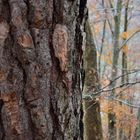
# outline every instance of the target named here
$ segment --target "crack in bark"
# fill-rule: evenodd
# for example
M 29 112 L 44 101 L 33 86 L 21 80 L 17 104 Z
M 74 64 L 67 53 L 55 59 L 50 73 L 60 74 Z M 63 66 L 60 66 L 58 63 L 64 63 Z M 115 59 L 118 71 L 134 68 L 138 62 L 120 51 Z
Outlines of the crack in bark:
M 61 127 L 60 127 L 58 115 L 54 109 L 52 102 L 52 100 L 50 100 L 50 112 L 53 122 L 53 127 L 52 140 L 58 139 L 56 138 L 58 137 L 61 139 L 59 140 L 64 140 L 64 135 L 61 131 Z
M 3 111 L 1 111 L 4 103 L 2 99 L 0 99 L 0 140 L 4 140 L 5 136 L 5 132 L 3 124 L 2 115 L 1 116 L 2 112 Z
M 15 56 L 15 60 L 18 62 L 18 66 L 22 69 L 23 77 L 23 83 L 24 83 L 23 87 L 23 91 L 22 98 L 24 102 L 25 106 L 25 107 L 27 110 L 29 119 L 29 123 L 31 127 L 30 127 L 32 135 L 33 140 L 34 139 L 33 130 L 33 123 L 31 118 L 31 114 L 28 107 L 28 104 L 25 98 L 25 92 L 26 88 L 27 78 L 26 72 L 20 60 L 16 57 Z

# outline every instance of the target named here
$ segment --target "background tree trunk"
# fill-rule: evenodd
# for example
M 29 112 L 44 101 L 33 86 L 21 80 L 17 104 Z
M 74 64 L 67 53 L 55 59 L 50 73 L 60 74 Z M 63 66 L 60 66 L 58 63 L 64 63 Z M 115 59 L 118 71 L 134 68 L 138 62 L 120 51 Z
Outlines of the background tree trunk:
M 80 75 L 82 52 L 82 44 L 83 40 L 82 33 L 82 27 L 84 23 L 83 19 L 85 15 L 84 13 L 86 2 L 86 0 L 43 0 L 0 0 L 0 79 L 0 140 L 65 140 L 78 140 L 82 139 L 83 130 L 82 129 L 81 93 L 80 84 Z
M 121 77 L 121 82 L 122 84 L 130 82 L 129 81 L 128 66 L 128 52 L 126 52 L 128 46 L 127 45 L 126 43 L 123 47 L 122 52 L 122 75 L 126 75 Z M 127 2 L 125 6 L 125 10 L 124 21 L 124 33 L 127 33 L 128 31 L 128 14 L 129 0 L 127 0 Z M 127 136 L 126 136 L 124 131 L 123 128 L 121 128 L 119 130 L 119 139 L 127 140 L 128 139 Z M 125 42 L 127 38 L 126 36 L 124 39 L 123 37 L 123 42 Z M 120 94 L 120 98 L 122 99 L 123 95 L 124 94 Z M 128 135 L 131 135 L 131 127 L 129 128 L 130 130 L 129 129 L 130 134 Z M 120 123 L 121 127 L 123 127 L 123 125 L 121 121 Z M 122 106 L 123 106 L 121 102 L 120 104 Z M 128 102 L 130 102 L 129 100 Z M 131 114 L 131 111 L 130 112 Z
M 135 132 L 135 140 L 140 140 L 140 107 L 138 110 L 137 119 L 138 121 L 137 126 Z
M 101 140 L 103 139 L 102 130 L 101 120 L 100 111 L 100 105 L 98 99 L 95 97 L 93 97 L 93 100 L 91 97 L 99 88 L 99 81 L 97 71 L 97 58 L 95 45 L 94 43 L 92 34 L 89 22 L 87 20 L 85 29 L 86 31 L 86 45 L 84 53 L 84 60 L 85 78 L 85 83 L 83 93 L 85 97 L 83 101 L 84 111 L 84 139 L 87 140 Z M 91 96 L 89 96 L 90 94 Z
M 116 83 L 116 81 L 112 81 L 117 77 L 118 64 L 119 52 L 119 43 L 120 27 L 121 14 L 122 8 L 122 0 L 118 0 L 116 5 L 117 5 L 116 8 L 117 8 L 114 18 L 114 28 L 113 45 L 113 53 L 111 75 L 111 80 L 112 84 L 110 85 L 110 89 L 112 89 L 115 87 Z M 111 102 L 111 105 L 109 102 L 109 107 L 108 120 L 109 137 L 109 140 L 116 140 L 117 136 L 116 125 L 115 127 L 116 123 L 116 116 L 114 112 L 114 108 Z M 110 94 L 111 99 L 115 94 L 115 91 L 113 90 L 112 90 Z

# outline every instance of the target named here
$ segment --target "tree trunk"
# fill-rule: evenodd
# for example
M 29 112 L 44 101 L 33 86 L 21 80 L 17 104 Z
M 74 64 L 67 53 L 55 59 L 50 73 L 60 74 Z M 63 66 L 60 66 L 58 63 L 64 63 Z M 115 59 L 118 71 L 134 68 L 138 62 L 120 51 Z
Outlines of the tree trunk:
M 101 44 L 99 54 L 98 67 L 98 71 L 99 81 L 101 79 L 104 73 L 103 72 L 102 65 L 101 61 L 103 61 L 101 59 L 102 57 L 105 44 L 106 30 L 106 26 L 107 20 L 104 20 L 103 23 L 102 36 L 101 40 Z M 102 0 L 102 7 L 105 8 L 105 4 L 104 0 Z
M 118 65 L 119 51 L 119 43 L 120 27 L 121 14 L 122 8 L 122 0 L 118 0 L 117 3 L 117 9 L 115 14 L 117 14 L 114 17 L 114 30 L 113 47 L 113 56 L 112 63 L 111 80 L 112 84 L 110 85 L 110 89 L 112 89 L 115 87 L 116 83 L 116 81 L 112 81 L 116 78 L 117 74 Z M 116 126 L 116 116 L 114 112 L 114 108 L 111 103 L 110 105 L 109 103 L 109 109 L 110 107 L 108 115 L 108 122 L 109 136 L 109 140 L 116 140 L 117 136 L 116 128 L 115 124 Z M 113 97 L 115 95 L 115 91 L 113 90 L 112 90 L 110 94 L 110 97 Z
M 138 109 L 137 120 L 138 122 L 136 127 L 135 134 L 135 140 L 140 140 L 140 108 Z
M 127 67 L 128 63 L 128 57 L 127 59 L 128 55 L 128 52 L 126 52 L 127 46 L 127 45 L 126 43 L 123 47 L 122 52 L 122 75 L 126 75 L 121 77 L 121 82 L 123 86 L 124 83 L 128 83 L 129 81 L 129 75 L 127 74 L 128 72 L 128 65 Z M 124 20 L 124 32 L 126 32 L 127 34 L 128 28 L 128 12 L 129 0 L 128 0 L 125 6 L 125 10 L 124 13 L 125 11 Z M 126 135 L 125 134 L 124 129 L 123 131 L 123 126 L 122 122 L 119 122 L 121 126 L 121 128 L 119 130 L 119 139 L 122 140 L 120 139 L 124 140 L 128 139 Z M 123 42 L 125 42 L 127 38 L 126 36 L 124 39 L 123 37 Z M 120 95 L 121 100 L 123 96 L 121 92 Z M 130 129 L 129 132 L 131 132 L 131 127 L 128 129 Z M 122 106 L 122 103 L 119 104 Z
M 86 47 L 84 53 L 84 59 L 85 77 L 85 83 L 83 93 L 85 97 L 84 101 L 83 99 L 84 113 L 84 139 L 87 140 L 101 140 L 103 139 L 101 122 L 100 109 L 99 101 L 98 101 L 96 97 L 92 99 L 87 95 L 91 95 L 99 89 L 99 81 L 97 73 L 97 58 L 95 45 L 93 41 L 93 38 L 89 23 L 87 20 L 85 29 L 86 31 Z
M 86 0 L 43 0 L 0 0 L 0 79 L 0 140 L 75 140 L 79 140 L 83 139 L 82 119 L 81 102 L 80 75 L 82 52 L 82 44 L 83 40 L 82 33 L 82 27 L 84 23 L 83 19 L 85 15 L 84 13 L 86 2 Z

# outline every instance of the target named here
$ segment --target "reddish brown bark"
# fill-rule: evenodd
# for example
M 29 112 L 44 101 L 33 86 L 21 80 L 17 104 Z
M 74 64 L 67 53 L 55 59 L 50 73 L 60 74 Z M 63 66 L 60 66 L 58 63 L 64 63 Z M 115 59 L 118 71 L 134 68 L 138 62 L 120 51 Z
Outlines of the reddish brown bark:
M 0 0 L 0 79 L 0 140 L 53 140 L 57 139 L 62 140 L 78 140 L 82 139 L 82 125 L 81 121 L 82 117 L 81 106 L 80 71 L 81 67 L 82 45 L 83 40 L 81 27 L 84 25 L 84 13 L 86 2 L 85 0 L 42 0 Z

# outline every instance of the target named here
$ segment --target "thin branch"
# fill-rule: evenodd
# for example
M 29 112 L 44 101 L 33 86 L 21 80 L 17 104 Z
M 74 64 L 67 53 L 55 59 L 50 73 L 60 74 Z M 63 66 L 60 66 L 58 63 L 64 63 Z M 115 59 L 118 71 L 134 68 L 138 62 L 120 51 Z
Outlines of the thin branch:
M 112 89 L 103 90 L 95 92 L 96 93 L 93 92 L 88 94 L 88 93 L 82 95 L 82 98 L 85 99 L 91 99 L 92 100 L 96 98 L 94 97 L 101 96 L 101 94 L 111 91 L 115 90 L 116 89 L 121 88 L 125 86 L 129 86 L 128 85 L 130 86 L 135 85 L 140 83 L 140 81 L 137 81 L 133 82 L 128 82 L 120 85 L 112 88 Z M 112 97 L 112 96 L 111 95 L 111 97 Z
M 111 1 L 112 0 L 109 0 L 110 7 L 113 9 L 114 9 L 114 7 Z
M 133 33 L 126 41 L 124 41 L 120 47 L 119 52 L 124 46 L 125 45 L 126 45 L 129 40 L 136 34 L 140 32 L 140 29 L 139 29 Z
M 102 40 L 100 50 L 99 55 L 100 53 L 98 63 L 99 71 L 98 69 L 99 73 L 99 78 L 101 74 L 101 58 L 103 50 L 104 43 L 105 39 L 106 31 L 106 19 L 103 24 L 103 28 L 102 37 L 101 42 Z
M 127 82 L 120 85 L 112 88 L 111 89 L 103 90 L 95 93 L 97 94 L 105 92 L 113 91 L 113 90 L 124 87 L 124 86 L 128 86 L 129 85 L 130 86 L 135 85 L 140 83 L 140 81 L 137 81 L 133 82 Z
M 123 74 L 119 76 L 114 79 L 113 78 L 113 82 L 112 80 L 108 85 L 105 86 L 101 89 L 99 90 L 101 91 L 108 87 L 115 81 L 119 79 L 123 76 L 126 76 L 130 74 L 133 74 L 140 71 L 140 69 L 138 69 L 134 71 L 131 71 L 128 73 Z
M 92 25 L 93 32 L 94 36 L 94 40 L 96 48 L 96 49 L 99 48 L 99 47 L 97 39 L 96 35 L 97 36 L 96 34 L 94 25 Z
M 140 108 L 140 106 L 138 105 L 133 104 L 129 103 L 126 101 L 113 97 L 110 98 L 109 96 L 108 100 L 109 98 L 121 103 L 130 107 L 136 108 Z M 106 97 L 106 99 L 107 99 L 107 98 Z
M 140 108 L 140 106 L 139 105 L 133 104 L 121 99 L 119 99 L 113 96 L 105 96 L 106 97 L 105 99 L 110 99 L 110 100 L 114 100 L 130 107 L 133 107 L 133 108 Z M 88 107 L 87 110 L 90 109 L 92 106 L 95 105 L 97 102 L 96 100 L 94 100 L 95 98 L 93 98 L 91 95 L 89 96 L 90 98 L 86 98 L 86 99 L 90 99 L 90 101 L 93 101 L 93 100 L 95 101 L 93 104 Z M 134 83 L 133 84 L 136 84 L 136 82 Z M 139 83 L 140 83 L 140 80 Z M 132 83 L 131 83 L 132 84 Z M 85 99 L 85 98 L 84 99 Z
M 108 18 L 107 17 L 107 21 L 111 32 L 112 36 L 114 36 L 114 31 L 112 30 L 112 26 Z

